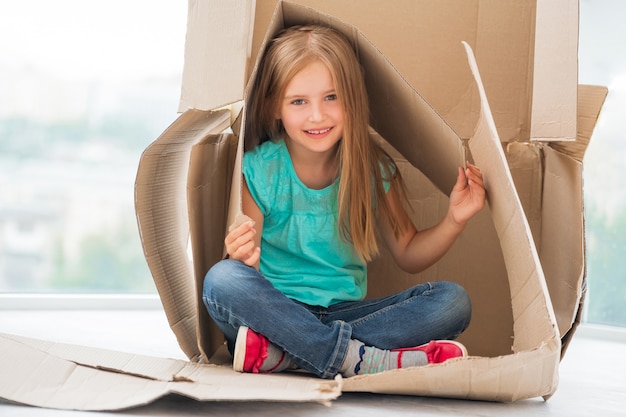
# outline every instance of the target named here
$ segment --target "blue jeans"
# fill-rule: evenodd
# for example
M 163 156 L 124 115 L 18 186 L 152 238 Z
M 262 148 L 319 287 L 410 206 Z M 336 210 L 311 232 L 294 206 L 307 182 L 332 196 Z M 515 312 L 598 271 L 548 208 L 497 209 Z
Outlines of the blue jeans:
M 332 378 L 337 375 L 345 357 L 350 339 L 357 339 L 370 346 L 387 349 L 417 346 L 436 339 L 455 339 L 469 324 L 471 313 L 471 303 L 465 290 L 456 283 L 439 281 L 419 285 L 394 295 L 376 299 L 338 303 L 329 307 L 311 306 L 290 299 L 277 289 L 257 270 L 238 261 L 228 259 L 219 262 L 210 269 L 205 278 L 203 292 L 203 301 L 210 315 L 225 335 L 231 354 L 239 326 L 246 326 L 268 338 L 273 344 L 284 350 L 288 358 L 299 367 L 323 378 Z

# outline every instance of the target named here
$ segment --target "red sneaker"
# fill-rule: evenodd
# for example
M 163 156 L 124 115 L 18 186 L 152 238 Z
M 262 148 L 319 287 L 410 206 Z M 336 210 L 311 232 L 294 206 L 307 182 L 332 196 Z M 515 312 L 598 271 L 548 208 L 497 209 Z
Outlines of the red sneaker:
M 237 339 L 234 347 L 233 369 L 238 372 L 259 373 L 269 373 L 282 371 L 292 366 L 291 361 L 287 359 L 284 352 L 270 343 L 266 337 L 252 330 L 245 326 L 241 326 L 238 331 Z
M 465 357 L 468 355 L 467 350 L 463 344 L 455 341 L 445 340 L 435 341 L 433 340 L 426 344 L 410 348 L 393 349 L 392 352 L 399 352 L 398 357 L 398 368 L 401 368 L 402 360 L 402 353 L 406 351 L 414 351 L 419 350 L 425 352 L 427 356 L 429 364 L 435 364 L 442 363 L 452 358 Z

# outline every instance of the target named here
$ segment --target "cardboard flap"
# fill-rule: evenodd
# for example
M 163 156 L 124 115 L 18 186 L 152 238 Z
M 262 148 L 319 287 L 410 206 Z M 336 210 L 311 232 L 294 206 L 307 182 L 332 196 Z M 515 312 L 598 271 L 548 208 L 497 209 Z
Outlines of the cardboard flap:
M 457 167 L 465 164 L 466 156 L 462 141 L 447 123 L 424 99 L 419 93 L 412 88 L 393 66 L 364 36 L 359 34 L 358 39 L 359 57 L 364 68 L 366 86 L 372 115 L 371 126 L 408 160 L 414 166 L 424 173 L 444 194 L 449 194 L 456 180 Z M 381 83 L 381 74 L 384 74 L 385 81 Z
M 472 357 L 462 360 L 451 360 L 442 364 L 402 369 L 375 374 L 352 377 L 344 380 L 343 392 L 368 392 L 399 395 L 410 395 L 508 402 L 540 396 L 548 396 L 556 391 L 558 382 L 557 372 L 558 362 L 555 358 L 558 354 L 558 347 L 554 344 L 545 344 L 534 350 L 494 358 Z
M 582 162 L 592 134 L 595 127 L 601 110 L 603 106 L 609 90 L 605 86 L 582 85 L 578 85 L 577 114 L 577 132 L 576 141 L 570 142 L 553 142 L 549 145 L 558 151 L 571 157 L 580 162 Z
M 232 133 L 222 133 L 205 137 L 192 147 L 189 164 L 187 187 L 189 222 L 195 226 L 190 228 L 190 234 L 196 287 L 199 346 L 204 357 L 209 358 L 222 345 L 224 340 L 219 329 L 210 318 L 204 304 L 201 299 L 204 277 L 211 266 L 224 257 L 224 242 L 222 233 L 227 227 L 228 205 L 224 203 L 230 200 L 233 167 L 238 144 L 238 137 Z
M 250 47 L 254 17 L 254 0 L 209 1 L 203 0 L 188 0 L 188 20 L 181 94 L 179 112 L 189 109 L 210 110 L 230 104 L 242 99 L 246 78 L 246 63 L 250 53 Z M 218 26 L 223 30 L 215 30 Z
M 542 218 L 542 197 L 541 195 L 543 187 L 543 154 L 542 152 L 543 144 L 526 142 L 513 142 L 506 145 L 506 154 L 510 171 L 514 180 L 517 191 L 531 229 L 535 243 L 539 251 L 541 251 L 540 242 Z
M 488 199 L 494 222 L 503 250 L 507 272 L 509 276 L 514 322 L 514 337 L 513 350 L 517 352 L 536 348 L 546 341 L 553 343 L 560 349 L 560 341 L 555 317 L 546 282 L 532 235 L 519 198 L 501 145 L 476 63 L 470 45 L 464 43 L 467 52 L 470 68 L 475 78 L 481 101 L 480 117 L 474 134 L 469 141 L 469 146 L 476 162 L 483 172 Z M 552 358 L 558 363 L 558 355 Z
M 145 256 L 154 280 L 170 324 L 184 353 L 192 360 L 200 357 L 196 333 L 197 316 L 196 293 L 191 262 L 188 257 L 189 231 L 186 186 L 191 146 L 209 135 L 220 133 L 230 125 L 230 111 L 207 112 L 191 110 L 184 113 L 153 143 L 143 152 L 139 164 L 135 185 L 135 202 L 137 219 Z
M 579 9 L 578 0 L 536 0 L 536 13 L 532 86 L 531 123 L 530 140 L 537 141 L 574 141 L 576 137 L 576 126 L 578 71 L 578 31 Z
M 342 380 L 322 380 L 310 377 L 291 378 L 286 374 L 265 375 L 263 385 L 255 384 L 256 375 L 237 373 L 226 366 L 204 365 L 177 360 L 140 355 L 75 345 L 48 342 L 17 336 L 0 334 L 0 367 L 3 371 L 0 375 L 0 398 L 24 404 L 50 408 L 92 410 L 116 410 L 138 406 L 151 402 L 167 394 L 175 393 L 203 401 L 223 400 L 228 401 L 311 401 L 325 403 L 340 396 Z
M 189 362 L 173 359 L 159 358 L 118 351 L 107 350 L 93 347 L 49 341 L 8 334 L 0 334 L 0 339 L 9 339 L 57 358 L 96 369 L 105 370 L 156 380 L 168 381 L 176 379 L 175 377 Z
M 582 180 L 583 167 L 582 161 L 591 136 L 608 91 L 605 87 L 584 85 L 578 87 L 578 132 L 576 141 L 551 142 L 547 144 L 513 142 L 506 147 L 509 164 L 514 174 L 520 197 L 524 203 L 526 215 L 529 220 L 539 252 L 560 334 L 563 338 L 572 331 L 581 314 L 580 310 L 584 295 L 586 270 L 585 261 L 584 199 Z
M 585 263 L 584 216 L 582 178 L 582 163 L 549 147 L 543 149 L 544 167 L 544 176 L 540 254 L 561 336 L 565 335 L 574 322 L 581 299 L 585 274 Z M 562 208 L 568 207 L 569 211 Z
M 118 410 L 148 403 L 167 394 L 167 383 L 118 373 L 105 372 L 61 358 L 7 337 L 0 335 L 0 369 L 0 398 L 18 403 L 41 407 L 67 409 L 94 410 Z

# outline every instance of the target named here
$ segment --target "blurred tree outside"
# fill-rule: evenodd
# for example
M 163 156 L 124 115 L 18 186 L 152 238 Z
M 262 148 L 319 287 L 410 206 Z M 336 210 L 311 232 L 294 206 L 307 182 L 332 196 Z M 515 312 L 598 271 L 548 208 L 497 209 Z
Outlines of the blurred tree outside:
M 62 292 L 93 292 L 126 293 L 154 291 L 154 285 L 144 257 L 138 237 L 136 224 L 127 223 L 107 234 L 94 234 L 87 237 L 81 242 L 81 256 L 72 262 L 60 254 L 56 257 L 55 268 L 49 282 L 51 292 L 62 288 Z M 62 251 L 60 245 L 57 250 Z

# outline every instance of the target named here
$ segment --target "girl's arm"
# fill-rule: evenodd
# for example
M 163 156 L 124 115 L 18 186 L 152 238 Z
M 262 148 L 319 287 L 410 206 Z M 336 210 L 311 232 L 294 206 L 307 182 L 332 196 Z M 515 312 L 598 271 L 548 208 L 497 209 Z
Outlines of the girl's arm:
M 394 259 L 400 268 L 411 273 L 421 272 L 435 263 L 448 251 L 465 227 L 467 221 L 483 208 L 485 200 L 485 191 L 481 172 L 477 167 L 468 163 L 466 169 L 459 167 L 457 181 L 450 196 L 450 202 L 447 214 L 437 225 L 419 232 L 402 206 L 398 191 L 393 185 L 386 195 L 392 215 L 399 219 L 401 228 L 400 235 L 396 238 L 388 219 L 383 218 L 379 219 L 383 237 Z
M 243 213 L 253 220 L 243 223 L 229 232 L 225 239 L 225 244 L 229 258 L 241 261 L 247 265 L 259 269 L 260 253 L 260 244 L 263 227 L 263 222 L 264 218 L 258 206 L 251 195 L 244 177 L 242 177 L 242 205 Z

